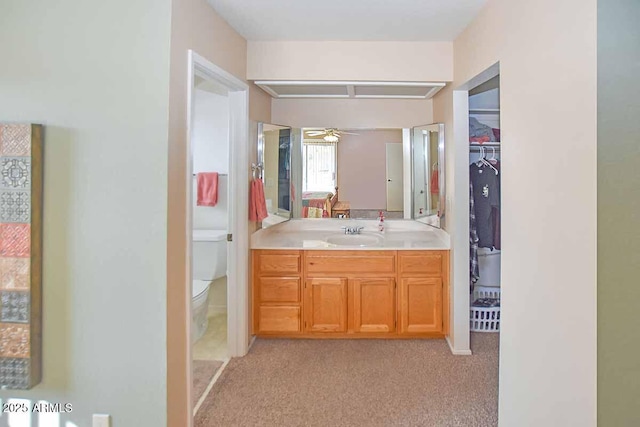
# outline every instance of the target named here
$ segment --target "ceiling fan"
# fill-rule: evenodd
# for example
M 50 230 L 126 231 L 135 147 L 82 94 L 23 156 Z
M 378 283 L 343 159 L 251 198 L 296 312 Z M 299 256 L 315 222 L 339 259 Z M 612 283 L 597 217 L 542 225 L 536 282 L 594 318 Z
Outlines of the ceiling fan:
M 337 142 L 341 136 L 341 135 L 345 134 L 352 135 L 358 135 L 360 134 L 341 131 L 335 128 L 325 128 L 327 129 L 305 130 L 306 134 L 311 137 L 322 136 L 325 141 L 330 142 Z

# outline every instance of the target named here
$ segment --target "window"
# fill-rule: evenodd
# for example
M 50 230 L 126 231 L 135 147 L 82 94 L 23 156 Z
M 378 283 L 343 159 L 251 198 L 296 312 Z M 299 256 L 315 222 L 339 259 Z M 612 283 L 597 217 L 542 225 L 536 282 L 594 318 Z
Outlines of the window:
M 330 143 L 322 141 L 303 141 L 303 191 L 321 191 L 334 192 L 336 184 L 337 156 L 336 157 L 337 143 Z

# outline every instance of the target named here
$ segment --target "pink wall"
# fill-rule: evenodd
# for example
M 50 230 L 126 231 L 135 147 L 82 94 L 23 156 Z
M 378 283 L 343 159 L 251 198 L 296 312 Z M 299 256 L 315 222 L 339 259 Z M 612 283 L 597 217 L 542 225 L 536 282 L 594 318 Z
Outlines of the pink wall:
M 386 129 L 384 130 L 357 130 L 358 135 L 343 135 L 338 145 L 338 183 L 340 200 L 349 201 L 352 209 L 386 209 L 386 143 L 402 143 L 402 129 Z
M 433 122 L 433 109 L 432 100 L 418 99 L 273 99 L 271 114 L 273 123 L 284 124 L 295 127 L 325 127 L 375 129 L 384 129 L 405 128 L 427 124 Z

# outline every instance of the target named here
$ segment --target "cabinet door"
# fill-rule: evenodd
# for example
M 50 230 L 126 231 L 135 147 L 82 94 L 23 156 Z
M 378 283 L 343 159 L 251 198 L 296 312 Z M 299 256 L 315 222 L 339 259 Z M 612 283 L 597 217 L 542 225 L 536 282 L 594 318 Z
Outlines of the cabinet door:
M 309 332 L 345 332 L 347 324 L 347 279 L 343 278 L 316 278 L 306 280 L 305 285 L 305 291 L 306 299 L 304 308 L 306 315 L 305 330 Z
M 426 278 L 405 278 L 401 279 L 400 299 L 400 333 L 415 333 L 438 332 L 442 331 L 442 278 Z
M 350 279 L 349 282 L 353 284 L 353 303 L 352 307 L 354 326 L 355 332 L 386 333 L 395 331 L 395 278 L 367 278 L 365 279 Z

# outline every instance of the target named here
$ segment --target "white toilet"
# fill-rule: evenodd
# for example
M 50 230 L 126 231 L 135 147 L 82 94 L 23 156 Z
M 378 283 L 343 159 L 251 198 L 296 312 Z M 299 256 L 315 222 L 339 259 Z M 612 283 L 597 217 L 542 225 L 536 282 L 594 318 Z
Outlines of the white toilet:
M 193 234 L 192 259 L 193 272 L 192 293 L 192 342 L 197 341 L 206 331 L 208 324 L 207 316 L 209 295 L 209 288 L 211 281 L 226 275 L 227 265 L 227 230 L 210 230 L 194 229 Z

